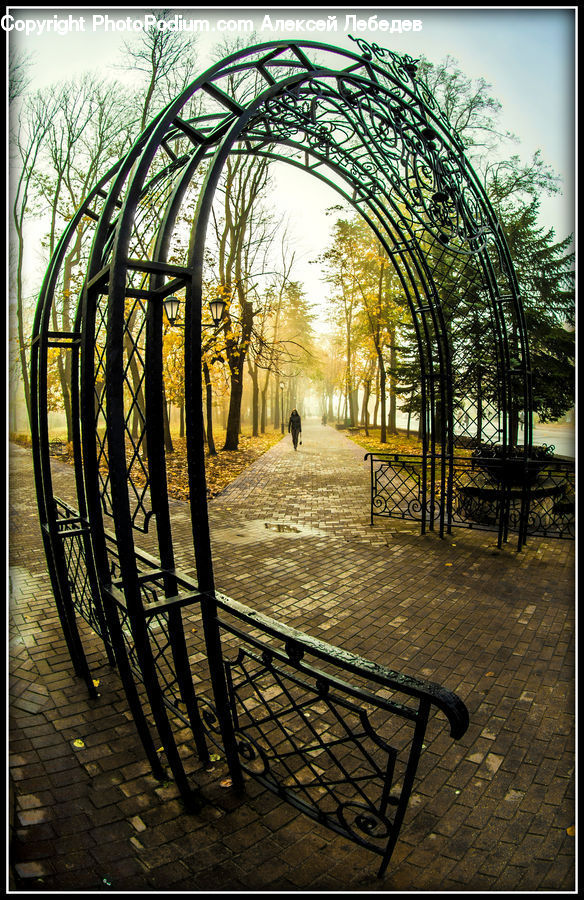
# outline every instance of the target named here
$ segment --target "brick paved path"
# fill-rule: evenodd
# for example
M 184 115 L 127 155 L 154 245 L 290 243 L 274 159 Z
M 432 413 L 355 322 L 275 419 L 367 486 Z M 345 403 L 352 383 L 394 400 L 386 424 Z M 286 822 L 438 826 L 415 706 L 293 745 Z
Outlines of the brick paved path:
M 226 769 L 221 759 L 207 772 L 193 762 L 194 774 L 208 802 L 199 814 L 185 814 L 173 783 L 158 783 L 149 773 L 115 670 L 104 664 L 101 644 L 83 627 L 83 638 L 101 696 L 89 702 L 84 685 L 74 678 L 52 601 L 36 513 L 30 454 L 21 448 L 11 447 L 10 542 L 10 765 L 15 789 L 12 880 L 17 890 L 138 891 L 569 891 L 574 884 L 574 738 L 574 544 L 533 538 L 521 555 L 511 545 L 498 552 L 494 535 L 461 530 L 444 540 L 401 522 L 368 523 L 368 474 L 361 449 L 333 429 L 306 425 L 303 444 L 295 454 L 287 436 L 210 504 L 217 587 L 224 593 L 313 635 L 404 672 L 438 681 L 459 694 L 468 706 L 471 724 L 463 739 L 455 744 L 441 727 L 424 753 L 405 822 L 386 878 L 376 880 L 377 858 L 310 821 L 250 781 L 241 800 L 219 785 Z M 173 501 L 181 568 L 193 570 L 188 505 Z M 72 470 L 58 462 L 53 468 L 57 495 L 71 497 Z

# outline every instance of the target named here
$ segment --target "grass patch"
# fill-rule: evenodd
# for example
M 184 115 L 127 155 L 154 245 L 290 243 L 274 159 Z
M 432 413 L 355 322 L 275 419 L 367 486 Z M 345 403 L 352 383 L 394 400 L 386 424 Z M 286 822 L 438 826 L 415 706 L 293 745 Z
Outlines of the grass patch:
M 380 426 L 374 427 L 369 426 L 369 434 L 367 435 L 364 428 L 359 429 L 358 431 L 344 432 L 351 440 L 361 446 L 368 452 L 376 453 L 383 452 L 422 455 L 422 444 L 416 435 L 407 436 L 406 432 L 399 432 L 393 435 L 388 433 L 386 442 L 382 444 L 380 439 L 381 431 Z
M 386 444 L 380 442 L 380 427 L 369 427 L 369 435 L 366 435 L 363 428 L 356 432 L 349 433 L 345 432 L 346 436 L 361 446 L 368 452 L 377 453 L 382 452 L 387 453 L 409 455 L 422 455 L 422 443 L 417 437 L 412 435 L 408 437 L 405 431 L 393 435 L 387 434 Z M 454 456 L 469 457 L 473 451 L 467 448 L 455 447 Z M 438 445 L 436 452 L 440 452 Z

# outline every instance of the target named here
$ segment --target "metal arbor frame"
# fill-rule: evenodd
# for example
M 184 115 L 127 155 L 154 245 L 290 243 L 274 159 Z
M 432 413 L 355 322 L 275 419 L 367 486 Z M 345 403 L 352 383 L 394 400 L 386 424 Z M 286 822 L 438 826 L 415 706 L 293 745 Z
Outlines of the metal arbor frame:
M 388 670 L 307 637 L 218 594 L 215 590 L 205 484 L 201 376 L 201 308 L 206 230 L 215 192 L 229 153 L 265 155 L 300 168 L 330 185 L 365 218 L 387 252 L 411 312 L 422 384 L 423 465 L 421 471 L 421 526 L 439 521 L 441 533 L 452 520 L 455 437 L 466 429 L 477 441 L 495 440 L 506 450 L 522 415 L 525 459 L 531 451 L 531 384 L 525 320 L 504 235 L 459 140 L 416 75 L 416 61 L 359 41 L 355 52 L 319 44 L 279 41 L 238 51 L 210 68 L 152 121 L 124 158 L 94 188 L 67 227 L 47 271 L 39 299 L 32 340 L 33 450 L 41 526 L 53 589 L 75 670 L 95 693 L 78 626 L 79 615 L 102 637 L 108 660 L 118 666 L 138 731 L 155 774 L 163 776 L 159 742 L 186 803 L 200 802 L 176 735 L 176 723 L 188 727 L 199 760 L 209 760 L 209 741 L 224 748 L 235 788 L 241 788 L 244 770 L 318 820 L 379 853 L 386 868 L 405 812 L 431 707 L 446 714 L 453 738 L 463 735 L 469 721 L 463 702 L 443 687 Z M 179 571 L 167 487 L 163 433 L 162 300 L 184 291 L 186 422 L 195 579 Z M 74 425 L 75 501 L 56 498 L 50 461 L 47 395 L 48 366 L 54 349 L 67 357 Z M 74 322 L 58 327 L 66 257 L 77 239 L 81 248 L 76 272 L 82 284 Z M 194 687 L 187 624 L 197 618 L 205 637 L 196 681 L 210 686 L 210 698 Z M 181 240 L 180 223 L 188 215 L 192 224 L 188 242 Z M 471 376 L 477 385 L 473 410 L 466 404 Z

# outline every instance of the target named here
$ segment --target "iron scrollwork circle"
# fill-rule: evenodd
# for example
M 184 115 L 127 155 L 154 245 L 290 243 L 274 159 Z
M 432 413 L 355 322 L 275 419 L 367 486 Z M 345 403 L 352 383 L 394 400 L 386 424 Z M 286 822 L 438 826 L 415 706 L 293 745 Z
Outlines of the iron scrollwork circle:
M 348 833 L 361 840 L 365 837 L 377 840 L 386 839 L 391 834 L 392 823 L 378 812 L 373 806 L 362 803 L 352 802 L 347 802 L 338 806 L 337 813 L 339 820 Z
M 201 698 L 200 702 L 202 707 L 201 712 L 201 716 L 207 730 L 215 734 L 220 735 L 221 731 L 217 714 L 215 709 L 211 702 L 206 698 Z
M 247 735 L 239 731 L 235 731 L 235 737 L 241 766 L 243 770 L 250 775 L 256 777 L 267 774 L 269 770 L 269 761 L 263 749 Z
M 373 507 L 377 514 L 380 515 L 384 514 L 388 509 L 387 500 L 383 497 L 379 495 L 375 495 L 373 499 Z

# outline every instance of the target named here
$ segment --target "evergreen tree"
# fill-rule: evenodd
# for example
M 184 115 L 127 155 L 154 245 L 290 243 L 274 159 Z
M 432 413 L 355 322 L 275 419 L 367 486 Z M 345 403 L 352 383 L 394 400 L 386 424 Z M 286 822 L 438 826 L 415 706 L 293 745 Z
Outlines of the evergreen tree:
M 553 228 L 538 227 L 539 200 L 534 200 L 510 210 L 506 218 L 505 231 L 517 273 L 525 312 L 533 377 L 534 409 L 541 421 L 547 422 L 557 420 L 570 409 L 574 402 L 575 319 L 574 258 L 571 235 L 557 242 Z

